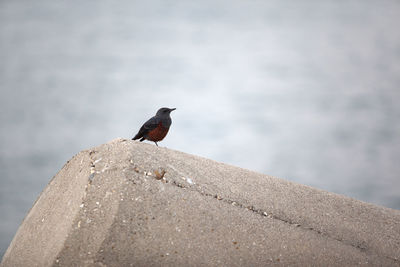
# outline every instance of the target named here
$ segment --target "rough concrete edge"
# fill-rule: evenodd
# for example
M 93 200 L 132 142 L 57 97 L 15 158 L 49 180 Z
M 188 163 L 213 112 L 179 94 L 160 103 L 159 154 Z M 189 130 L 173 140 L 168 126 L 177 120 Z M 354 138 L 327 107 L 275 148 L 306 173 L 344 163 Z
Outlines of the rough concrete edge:
M 103 159 L 101 158 L 96 159 L 96 155 L 100 147 L 107 145 L 107 143 L 85 150 L 88 154 L 90 159 L 90 174 L 87 179 L 87 184 L 85 188 L 85 194 L 82 200 L 81 208 L 72 221 L 68 238 L 75 236 L 77 229 L 84 229 L 85 221 L 81 219 L 87 215 L 85 210 L 90 204 L 95 205 L 94 204 L 98 205 L 97 199 L 93 198 L 91 195 L 96 194 L 101 190 L 96 187 L 97 176 L 102 172 L 97 169 L 97 163 Z M 119 209 L 119 202 L 120 196 L 117 194 L 112 194 L 108 195 L 109 191 L 114 191 L 113 186 L 118 186 L 116 183 L 118 179 L 114 179 L 114 176 L 109 183 L 110 183 L 103 195 L 103 198 L 108 198 L 110 204 L 107 208 L 107 216 L 103 217 L 101 222 L 102 228 L 107 229 L 115 222 L 116 215 Z M 104 240 L 108 236 L 99 231 L 90 231 L 90 238 L 79 244 L 79 246 L 85 247 L 88 252 L 93 251 L 98 251 L 99 247 L 103 244 Z M 55 257 L 52 266 L 58 266 L 60 263 L 60 259 L 66 251 L 65 246 L 68 242 L 68 239 L 64 240 L 64 249 L 59 251 Z M 84 262 L 84 266 L 91 266 L 95 263 L 87 259 Z M 77 256 L 74 258 L 78 258 L 82 255 Z
M 10 254 L 13 250 L 18 250 L 20 239 L 25 238 L 21 234 L 29 224 L 29 221 L 32 220 L 32 216 L 35 211 L 36 204 L 44 200 L 43 198 L 47 197 L 46 193 L 50 191 L 50 187 L 55 183 L 57 177 L 63 173 L 69 166 L 71 161 L 76 160 L 82 157 L 81 164 L 83 164 L 86 160 L 90 161 L 90 149 L 86 150 L 83 150 L 75 155 L 65 163 L 59 171 L 53 176 L 39 195 L 36 199 L 19 226 L 17 231 L 3 256 L 1 261 L 0 266 L 13 266 L 13 259 Z M 45 263 L 44 262 L 38 263 L 40 262 L 31 261 L 29 266 L 46 266 L 52 264 L 50 261 Z M 67 238 L 66 234 L 62 235 L 62 237 L 57 240 L 60 248 L 62 247 L 64 243 Z M 72 222 L 79 212 L 79 210 L 77 207 L 71 215 L 72 215 L 70 219 Z M 63 233 L 65 233 L 72 227 L 72 224 L 68 224 L 64 229 Z M 52 254 L 53 261 L 55 260 L 58 252 Z M 82 200 L 85 196 L 86 189 L 83 189 Z M 85 171 L 82 167 L 83 173 Z

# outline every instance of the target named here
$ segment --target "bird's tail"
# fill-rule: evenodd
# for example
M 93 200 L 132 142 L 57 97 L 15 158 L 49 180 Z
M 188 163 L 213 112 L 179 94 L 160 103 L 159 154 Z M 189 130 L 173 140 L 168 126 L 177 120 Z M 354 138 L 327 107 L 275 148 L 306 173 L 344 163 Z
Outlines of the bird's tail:
M 132 139 L 133 140 L 138 140 L 136 139 L 143 138 L 139 141 L 143 141 L 145 139 L 141 133 L 139 133 L 135 135 Z

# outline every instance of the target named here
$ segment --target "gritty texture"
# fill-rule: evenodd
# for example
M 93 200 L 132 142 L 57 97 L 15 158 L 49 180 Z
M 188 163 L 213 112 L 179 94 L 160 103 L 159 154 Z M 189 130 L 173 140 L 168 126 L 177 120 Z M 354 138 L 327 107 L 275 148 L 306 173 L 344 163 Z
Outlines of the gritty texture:
M 263 266 L 272 264 L 289 265 L 345 266 L 354 265 L 400 266 L 400 211 L 376 206 L 338 195 L 169 149 L 122 139 L 117 140 L 80 153 L 65 165 L 44 190 L 22 224 L 3 258 L 1 266 L 237 266 Z

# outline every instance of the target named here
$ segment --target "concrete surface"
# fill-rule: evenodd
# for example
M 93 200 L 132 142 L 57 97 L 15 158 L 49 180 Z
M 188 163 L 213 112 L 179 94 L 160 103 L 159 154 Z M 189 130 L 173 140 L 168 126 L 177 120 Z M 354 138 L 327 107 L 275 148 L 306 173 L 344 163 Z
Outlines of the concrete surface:
M 122 139 L 118 139 L 101 146 L 81 152 L 71 159 L 51 181 L 41 194 L 24 220 L 3 258 L 1 266 L 199 266 L 263 266 L 272 264 L 302 266 L 347 266 L 355 265 L 400 266 L 400 211 L 381 207 L 225 164 L 161 147 Z

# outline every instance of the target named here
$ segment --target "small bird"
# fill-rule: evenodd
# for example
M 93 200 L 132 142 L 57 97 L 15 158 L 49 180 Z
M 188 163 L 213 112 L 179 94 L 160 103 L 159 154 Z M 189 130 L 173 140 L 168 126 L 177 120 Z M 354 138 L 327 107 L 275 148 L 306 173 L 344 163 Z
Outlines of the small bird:
M 136 140 L 140 138 L 140 142 L 146 140 L 153 141 L 158 146 L 157 142 L 162 140 L 167 134 L 172 123 L 170 115 L 170 111 L 171 112 L 177 108 L 167 108 L 163 107 L 158 110 L 155 116 L 154 116 L 144 123 L 137 134 L 131 140 Z

